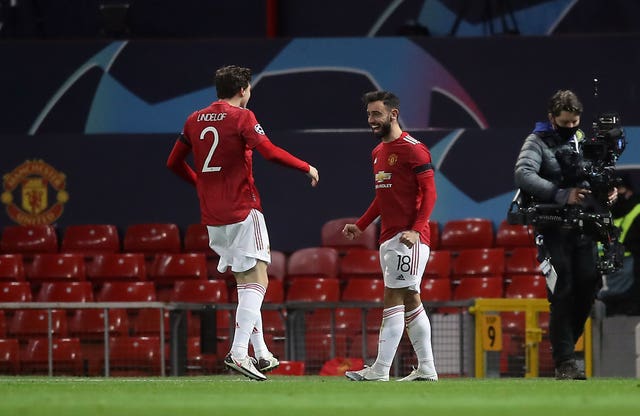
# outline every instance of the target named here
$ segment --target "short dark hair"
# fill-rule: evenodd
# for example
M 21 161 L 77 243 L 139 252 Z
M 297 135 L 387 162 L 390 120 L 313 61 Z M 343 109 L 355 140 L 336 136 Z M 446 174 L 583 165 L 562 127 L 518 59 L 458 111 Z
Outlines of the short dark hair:
M 372 92 L 365 93 L 362 98 L 363 103 L 364 103 L 366 107 L 369 103 L 377 101 L 382 101 L 385 107 L 389 109 L 400 109 L 400 101 L 398 97 L 394 94 L 390 92 L 386 91 L 370 91 Z
M 232 65 L 225 66 L 218 69 L 215 74 L 215 84 L 217 96 L 221 99 L 234 97 L 242 88 L 248 88 L 251 77 L 251 69 Z
M 583 106 L 576 95 L 576 94 L 569 90 L 558 90 L 550 99 L 548 107 L 548 112 L 554 116 L 559 116 L 562 111 L 567 111 L 579 115 L 583 113 Z

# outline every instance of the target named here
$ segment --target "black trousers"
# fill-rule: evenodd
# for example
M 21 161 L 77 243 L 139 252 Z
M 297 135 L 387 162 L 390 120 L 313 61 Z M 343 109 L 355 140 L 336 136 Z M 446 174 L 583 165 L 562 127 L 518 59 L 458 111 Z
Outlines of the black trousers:
M 553 294 L 548 289 L 548 299 L 550 303 L 550 340 L 552 348 L 552 355 L 556 366 L 563 361 L 575 358 L 574 347 L 583 331 L 585 322 L 589 315 L 597 292 L 601 284 L 601 278 L 596 265 L 598 256 L 596 242 L 590 237 L 580 233 L 576 230 L 556 229 L 546 229 L 539 232 L 543 235 L 543 245 L 557 274 L 557 281 Z

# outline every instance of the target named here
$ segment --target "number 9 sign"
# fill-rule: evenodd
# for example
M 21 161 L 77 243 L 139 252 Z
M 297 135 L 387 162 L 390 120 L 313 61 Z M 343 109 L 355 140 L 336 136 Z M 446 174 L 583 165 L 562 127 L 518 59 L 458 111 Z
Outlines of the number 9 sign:
M 501 317 L 498 315 L 484 315 L 482 323 L 483 331 L 482 341 L 483 349 L 486 351 L 502 351 L 502 336 Z

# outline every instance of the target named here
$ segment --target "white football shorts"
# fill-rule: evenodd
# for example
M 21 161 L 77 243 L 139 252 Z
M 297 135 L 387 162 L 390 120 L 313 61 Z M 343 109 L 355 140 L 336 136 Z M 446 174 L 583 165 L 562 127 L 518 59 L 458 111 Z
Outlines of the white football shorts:
M 420 287 L 423 274 L 430 254 L 430 250 L 429 246 L 423 243 L 416 244 L 410 249 L 399 241 L 402 233 L 398 233 L 393 237 L 380 245 L 380 260 L 385 286 L 391 288 L 407 288 L 413 291 L 420 293 Z
M 217 268 L 219 272 L 224 273 L 229 266 L 233 272 L 244 272 L 249 270 L 257 264 L 257 260 L 262 260 L 268 264 L 271 262 L 269 238 L 264 217 L 260 211 L 252 209 L 244 221 L 232 224 L 219 226 L 207 226 L 209 238 L 209 245 L 220 257 Z

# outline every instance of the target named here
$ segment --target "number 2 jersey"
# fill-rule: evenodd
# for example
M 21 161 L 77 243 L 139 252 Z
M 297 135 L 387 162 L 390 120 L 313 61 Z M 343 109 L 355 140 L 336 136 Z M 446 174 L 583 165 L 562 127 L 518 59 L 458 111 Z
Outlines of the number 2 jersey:
M 235 106 L 221 100 L 193 113 L 187 118 L 182 132 L 167 163 L 173 171 L 190 182 L 195 182 L 200 203 L 202 223 L 215 226 L 236 223 L 244 220 L 252 209 L 262 210 L 260 198 L 253 176 L 252 163 L 253 149 L 257 150 L 267 159 L 305 172 L 309 172 L 309 164 L 295 157 L 271 143 L 251 110 Z M 184 172 L 186 165 L 183 161 L 189 151 L 193 152 L 193 161 L 195 168 L 195 178 L 193 173 Z

